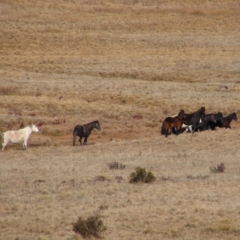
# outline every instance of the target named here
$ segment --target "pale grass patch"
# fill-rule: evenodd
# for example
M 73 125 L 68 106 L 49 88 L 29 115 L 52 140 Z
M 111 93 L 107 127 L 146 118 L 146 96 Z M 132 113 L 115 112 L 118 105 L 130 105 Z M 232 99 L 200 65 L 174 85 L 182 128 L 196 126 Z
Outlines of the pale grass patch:
M 216 234 L 223 233 L 223 232 L 236 235 L 240 233 L 239 232 L 240 230 L 234 226 L 235 224 L 231 223 L 233 222 L 225 219 L 211 224 L 210 226 L 206 227 L 205 231 L 208 232 Z

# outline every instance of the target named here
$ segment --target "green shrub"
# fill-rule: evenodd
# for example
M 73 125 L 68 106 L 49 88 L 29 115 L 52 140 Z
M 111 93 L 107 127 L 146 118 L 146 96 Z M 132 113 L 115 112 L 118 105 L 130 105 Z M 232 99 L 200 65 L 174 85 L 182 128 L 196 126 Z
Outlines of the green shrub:
M 154 181 L 155 179 L 155 177 L 152 172 L 146 172 L 145 168 L 137 167 L 135 171 L 130 174 L 130 183 L 135 183 L 140 182 L 149 183 Z
M 107 229 L 106 228 L 104 225 L 102 220 L 101 220 L 99 215 L 95 215 L 97 216 L 91 216 L 89 217 L 85 220 L 80 217 L 79 216 L 77 222 L 73 223 L 73 230 L 74 232 L 79 234 L 84 238 L 88 238 L 92 236 L 93 236 L 96 238 L 100 238 L 100 234 L 104 231 Z

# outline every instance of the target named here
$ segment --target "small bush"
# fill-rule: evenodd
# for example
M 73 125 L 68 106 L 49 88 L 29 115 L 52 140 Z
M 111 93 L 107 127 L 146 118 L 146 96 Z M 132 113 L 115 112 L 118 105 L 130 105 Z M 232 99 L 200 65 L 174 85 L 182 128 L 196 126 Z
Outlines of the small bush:
M 108 164 L 110 170 L 111 169 L 125 169 L 125 165 L 122 164 L 117 162 L 113 162 Z
M 210 171 L 213 173 L 218 173 L 226 171 L 225 170 L 225 166 L 222 162 L 220 165 L 210 167 Z
M 73 223 L 73 231 L 78 234 L 79 234 L 84 238 L 88 238 L 92 236 L 96 238 L 100 238 L 101 233 L 106 230 L 106 227 L 104 225 L 102 220 L 101 220 L 99 215 L 95 215 L 97 216 L 91 216 L 89 217 L 85 220 L 80 217 L 79 216 L 77 222 Z
M 155 177 L 152 172 L 146 172 L 145 168 L 137 167 L 135 171 L 130 174 L 130 183 L 135 183 L 140 182 L 149 183 L 154 181 L 155 179 Z

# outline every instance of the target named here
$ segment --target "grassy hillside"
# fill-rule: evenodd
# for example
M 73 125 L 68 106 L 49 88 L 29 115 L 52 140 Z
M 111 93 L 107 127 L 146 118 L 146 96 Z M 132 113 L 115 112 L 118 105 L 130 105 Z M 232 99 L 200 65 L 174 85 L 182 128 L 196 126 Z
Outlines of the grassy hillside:
M 231 124 L 232 129 L 220 129 L 192 134 L 184 133 L 178 136 L 162 137 L 159 131 L 163 120 L 183 109 L 188 113 L 205 106 L 208 113 L 221 111 L 225 116 L 233 112 L 240 113 L 240 72 L 239 68 L 240 60 L 240 5 L 238 1 L 180 1 L 110 0 L 106 1 L 90 0 L 61 0 L 57 2 L 22 0 L 1 0 L 0 8 L 0 131 L 15 129 L 34 123 L 39 124 L 40 132 L 31 134 L 28 151 L 21 151 L 21 145 L 9 144 L 0 155 L 0 239 L 17 239 L 22 240 L 39 239 L 82 239 L 72 229 L 72 224 L 79 216 L 86 218 L 98 212 L 107 228 L 103 235 L 104 239 L 238 239 L 240 230 L 240 197 L 238 189 L 240 167 L 239 162 L 240 124 L 234 120 Z M 72 130 L 75 125 L 87 123 L 94 120 L 100 120 L 102 131 L 93 130 L 86 146 L 72 146 Z M 138 165 L 154 173 L 156 180 L 153 184 L 129 184 L 129 177 Z M 111 170 L 107 164 L 115 161 L 125 165 L 125 170 Z M 210 168 L 223 162 L 226 168 L 223 173 L 211 173 Z

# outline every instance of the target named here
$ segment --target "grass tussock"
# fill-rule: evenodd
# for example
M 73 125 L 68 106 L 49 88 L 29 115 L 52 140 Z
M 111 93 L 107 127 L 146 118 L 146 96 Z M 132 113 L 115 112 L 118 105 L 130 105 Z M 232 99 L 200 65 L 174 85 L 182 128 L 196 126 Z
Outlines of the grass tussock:
M 222 164 L 212 166 L 210 167 L 210 171 L 213 173 L 223 173 L 225 171 L 225 167 L 224 163 L 220 163 Z
M 84 219 L 80 217 L 78 217 L 78 220 L 74 223 L 73 224 L 73 231 L 78 234 L 79 234 L 84 238 L 90 238 L 91 236 L 96 238 L 100 238 L 102 233 L 107 229 L 104 225 L 102 220 L 100 216 L 98 215 L 93 215 L 95 216 L 91 216 L 86 219 Z
M 125 169 L 125 165 L 121 163 L 115 162 L 115 161 L 108 164 L 110 170 L 111 169 Z
M 232 223 L 228 220 L 224 220 L 217 222 L 209 226 L 204 230 L 208 233 L 215 234 L 223 234 L 234 235 L 238 236 L 240 232 L 240 230 L 234 227 Z
M 149 183 L 153 182 L 156 179 L 152 172 L 147 172 L 145 168 L 137 167 L 135 170 L 135 172 L 132 172 L 130 175 L 130 183 L 139 183 L 137 182 Z
M 108 178 L 102 175 L 98 175 L 100 176 L 97 176 L 93 179 L 97 182 L 101 182 L 108 181 Z

